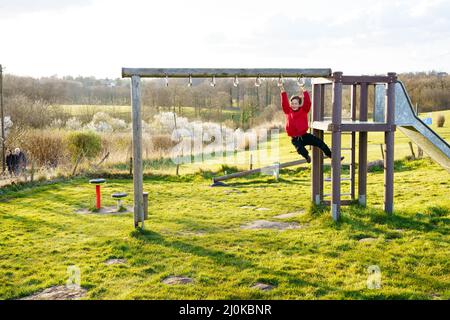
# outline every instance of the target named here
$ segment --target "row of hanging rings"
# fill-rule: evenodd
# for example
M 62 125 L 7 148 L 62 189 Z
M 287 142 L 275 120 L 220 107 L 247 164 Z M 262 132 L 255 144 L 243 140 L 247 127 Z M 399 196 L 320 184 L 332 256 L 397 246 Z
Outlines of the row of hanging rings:
M 297 81 L 296 81 L 299 87 L 303 88 L 305 85 L 305 79 L 303 77 L 299 76 L 298 78 L 297 76 Z M 278 80 L 277 85 L 280 87 L 284 85 L 284 80 L 282 75 L 280 75 Z
M 303 77 L 299 76 L 297 79 L 297 83 L 302 89 L 305 85 L 305 80 Z M 261 85 L 262 81 L 261 77 L 258 75 L 256 78 L 255 82 L 255 86 L 258 87 Z M 284 85 L 284 80 L 282 75 L 280 75 L 277 84 L 280 87 Z M 210 84 L 211 88 L 216 86 L 216 80 L 215 75 L 213 75 Z M 233 80 L 233 84 L 236 88 L 239 84 L 239 80 L 237 75 L 236 75 Z M 192 76 L 191 74 L 189 75 L 188 86 L 191 87 L 192 85 Z M 166 74 L 165 80 L 165 84 L 167 88 L 169 85 L 168 76 Z

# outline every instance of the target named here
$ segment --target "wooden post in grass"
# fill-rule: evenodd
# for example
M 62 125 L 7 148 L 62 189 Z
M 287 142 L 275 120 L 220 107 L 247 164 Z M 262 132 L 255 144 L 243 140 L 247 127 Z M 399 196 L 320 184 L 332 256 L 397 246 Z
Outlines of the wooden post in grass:
M 133 171 L 134 193 L 134 225 L 136 229 L 139 225 L 139 221 L 141 221 L 141 228 L 144 229 L 144 219 L 143 196 L 143 174 L 142 151 L 142 126 L 141 103 L 140 98 L 141 94 L 140 83 L 140 77 L 136 75 L 131 75 L 131 90 L 132 112 L 133 147 Z
M 76 172 L 78 166 L 81 161 L 81 160 L 83 156 L 84 155 L 80 154 L 77 159 L 74 167 L 72 172 L 72 176 L 74 176 Z
M 389 131 L 385 131 L 385 138 L 386 152 L 384 164 L 384 180 L 385 184 L 384 197 L 384 211 L 389 214 L 393 213 L 394 181 L 394 149 L 395 127 L 395 89 L 397 78 L 396 73 L 388 73 L 389 81 L 387 86 L 386 105 L 385 121 L 389 126 Z
M 368 135 L 367 131 L 359 131 L 359 146 L 358 169 L 358 201 L 361 206 L 366 206 L 367 182 L 367 147 Z M 360 88 L 360 105 L 359 120 L 366 122 L 368 118 L 368 87 L 367 83 L 361 83 Z
M 321 171 L 323 170 L 323 161 L 322 154 L 318 148 L 313 148 L 312 151 L 311 179 L 311 201 L 317 205 L 321 203 L 323 197 L 323 193 L 321 189 L 321 183 L 323 179 L 323 175 Z M 321 105 L 323 100 L 322 99 L 323 86 L 320 84 L 313 84 L 312 105 L 312 121 L 321 121 L 322 119 Z M 312 133 L 314 135 L 320 137 L 321 131 L 313 128 Z
M 129 173 L 131 177 L 133 174 L 133 157 L 130 157 L 129 168 Z
M 177 155 L 176 172 L 176 176 L 179 176 L 179 166 L 180 158 L 178 153 L 180 152 L 178 151 Z M 174 125 L 176 131 L 177 129 L 177 125 L 176 116 L 175 112 L 173 112 L 174 118 Z
M 30 179 L 32 183 L 34 180 L 35 164 L 34 159 L 32 159 L 31 162 L 31 166 Z
M 144 220 L 147 220 L 148 218 L 148 192 L 143 192 L 143 202 L 144 216 Z
M 413 146 L 411 141 L 408 142 L 412 156 L 412 159 L 415 160 L 416 158 L 414 151 Z M 383 159 L 384 161 L 384 158 Z
M 340 217 L 341 197 L 341 131 L 340 127 L 342 120 L 342 72 L 335 72 L 333 73 L 332 113 L 332 123 L 333 127 L 332 136 L 332 164 L 331 181 L 332 185 L 331 196 L 331 210 L 332 218 L 336 221 L 338 221 Z
M 380 144 L 381 153 L 382 157 L 383 162 L 385 158 L 385 156 L 383 146 L 383 144 Z

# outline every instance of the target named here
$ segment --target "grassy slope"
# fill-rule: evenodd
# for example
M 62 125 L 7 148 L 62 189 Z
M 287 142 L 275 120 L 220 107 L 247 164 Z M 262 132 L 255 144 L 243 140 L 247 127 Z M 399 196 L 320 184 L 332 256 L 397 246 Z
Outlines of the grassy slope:
M 274 215 L 309 208 L 310 172 L 308 168 L 283 171 L 280 182 L 274 183 L 273 178 L 265 176 L 236 180 L 232 188 L 209 188 L 209 180 L 198 174 L 186 177 L 153 178 L 145 180 L 145 189 L 150 192 L 150 218 L 143 233 L 132 232 L 132 214 L 117 216 L 83 215 L 73 213 L 77 208 L 92 206 L 94 194 L 92 186 L 82 179 L 3 194 L 0 203 L 0 298 L 5 299 L 21 297 L 52 285 L 64 284 L 67 278 L 66 269 L 72 263 L 80 267 L 83 287 L 89 289 L 88 298 L 145 298 L 156 299 L 207 298 L 280 299 L 351 298 L 450 298 L 449 233 L 450 210 L 448 173 L 428 159 L 409 162 L 397 161 L 395 177 L 395 215 L 388 217 L 382 212 L 383 196 L 383 172 L 370 173 L 368 177 L 368 209 L 344 206 L 342 223 L 334 224 L 327 212 L 308 213 L 286 220 L 307 225 L 301 230 L 271 231 L 240 230 L 240 225 L 259 219 L 273 220 Z M 112 180 L 104 186 L 105 204 L 114 204 L 107 196 L 115 191 L 133 192 L 130 180 Z M 382 275 L 382 287 L 379 291 L 366 289 L 367 269 L 370 265 L 379 265 Z M 194 278 L 194 283 L 186 286 L 166 286 L 159 281 L 169 275 L 185 275 Z M 379 159 L 382 134 L 370 134 L 369 160 Z M 399 132 L 396 136 L 396 159 L 409 155 L 408 139 Z M 298 158 L 285 136 L 280 139 L 281 162 Z M 258 281 L 276 284 L 276 290 L 261 292 L 249 287 Z M 110 258 L 127 258 L 127 264 L 105 266 L 104 261 Z M 445 128 L 435 129 L 448 141 L 450 131 L 447 123 Z M 184 165 L 181 172 L 198 171 L 199 165 Z M 271 209 L 266 211 L 240 208 L 246 204 Z M 357 240 L 367 237 L 378 238 L 374 243 L 362 243 Z M 217 169 L 218 163 L 207 168 Z
M 450 211 L 448 174 L 428 159 L 398 163 L 395 184 L 395 215 L 387 218 L 380 209 L 383 201 L 382 172 L 370 173 L 368 180 L 368 208 L 344 207 L 342 223 L 335 225 L 327 212 L 308 213 L 286 220 L 307 225 L 304 229 L 280 231 L 241 230 L 240 225 L 259 219 L 273 220 L 274 215 L 303 209 L 309 206 L 309 169 L 283 171 L 281 182 L 275 183 L 271 177 L 256 177 L 238 180 L 230 188 L 209 188 L 209 180 L 197 175 L 178 179 L 173 177 L 146 179 L 144 189 L 150 192 L 150 216 L 144 233 L 132 232 L 132 214 L 117 216 L 83 215 L 73 213 L 77 208 L 91 206 L 95 191 L 85 180 L 79 179 L 64 183 L 28 189 L 4 195 L 0 207 L 0 297 L 4 299 L 21 297 L 52 285 L 64 284 L 67 278 L 66 268 L 73 263 L 81 268 L 82 286 L 89 290 L 88 298 L 164 299 L 199 298 L 249 299 L 384 298 L 450 298 L 449 233 Z M 382 288 L 377 290 L 366 289 L 367 269 L 370 265 L 379 265 L 382 275 Z M 104 186 L 105 205 L 114 204 L 106 195 L 119 189 L 131 193 L 132 183 L 126 180 L 113 180 Z M 168 275 L 184 275 L 194 278 L 194 284 L 170 286 L 160 283 Z M 276 284 L 275 290 L 263 292 L 250 288 L 257 281 Z M 106 266 L 103 262 L 109 258 L 127 258 L 127 264 Z M 244 204 L 271 209 L 266 211 L 241 208 Z M 357 240 L 368 237 L 378 238 L 374 243 L 362 243 Z

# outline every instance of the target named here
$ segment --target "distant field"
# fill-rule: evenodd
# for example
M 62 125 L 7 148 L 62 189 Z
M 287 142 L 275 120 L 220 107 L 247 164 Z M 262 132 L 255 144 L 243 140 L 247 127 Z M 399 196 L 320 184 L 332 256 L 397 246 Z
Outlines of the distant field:
M 131 106 L 127 105 L 118 106 L 112 105 L 58 105 L 57 108 L 61 108 L 64 112 L 69 114 L 75 117 L 89 115 L 93 116 L 96 112 L 104 112 L 116 117 L 124 118 L 130 121 L 131 117 Z M 181 107 L 181 109 L 177 107 L 174 109 L 178 116 L 182 116 L 191 119 L 195 117 L 195 109 L 192 107 Z M 236 119 L 239 119 L 241 113 L 237 110 L 232 110 L 224 109 L 222 112 L 223 117 L 230 120 L 232 115 L 235 115 Z M 201 114 L 216 114 L 220 111 L 215 108 L 204 108 L 201 110 Z M 145 119 L 146 113 L 150 112 L 150 107 L 143 105 L 143 116 Z M 165 108 L 161 108 L 160 111 L 163 112 L 173 111 L 173 109 Z M 180 114 L 179 110 L 181 110 Z
M 75 116 L 85 114 L 94 114 L 97 112 L 116 113 L 120 113 L 131 112 L 131 106 L 101 105 L 59 105 L 55 107 L 61 108 L 63 111 Z

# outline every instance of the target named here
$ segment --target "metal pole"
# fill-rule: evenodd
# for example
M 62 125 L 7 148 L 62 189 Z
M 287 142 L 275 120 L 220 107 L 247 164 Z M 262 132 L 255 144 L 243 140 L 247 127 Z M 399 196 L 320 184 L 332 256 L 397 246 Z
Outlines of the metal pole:
M 1 63 L 0 65 L 0 108 L 1 126 L 1 130 L 2 148 L 1 146 L 2 152 L 2 173 L 4 173 L 6 169 L 5 160 L 5 142 L 4 115 L 3 94 L 3 69 Z

